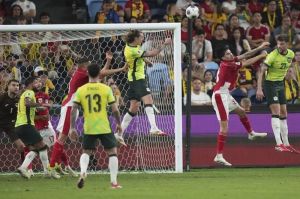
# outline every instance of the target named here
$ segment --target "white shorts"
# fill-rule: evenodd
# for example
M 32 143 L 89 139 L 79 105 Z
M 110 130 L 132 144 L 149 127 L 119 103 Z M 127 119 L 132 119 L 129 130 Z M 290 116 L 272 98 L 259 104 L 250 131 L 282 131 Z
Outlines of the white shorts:
M 41 136 L 43 139 L 43 141 L 49 148 L 54 145 L 54 144 L 56 140 L 56 135 L 52 125 L 50 121 L 49 120 L 48 128 L 46 129 L 39 130 L 39 132 Z
M 56 130 L 60 133 L 65 134 L 63 135 L 68 135 L 68 133 L 70 129 L 70 124 L 71 114 L 72 106 L 66 105 L 61 107 L 60 117 Z M 78 118 L 79 113 L 77 110 L 77 114 L 76 119 Z
M 212 98 L 212 104 L 216 113 L 217 117 L 219 121 L 225 121 L 229 120 L 229 113 L 237 108 L 241 108 L 239 104 L 236 101 L 230 94 L 231 93 L 213 93 Z

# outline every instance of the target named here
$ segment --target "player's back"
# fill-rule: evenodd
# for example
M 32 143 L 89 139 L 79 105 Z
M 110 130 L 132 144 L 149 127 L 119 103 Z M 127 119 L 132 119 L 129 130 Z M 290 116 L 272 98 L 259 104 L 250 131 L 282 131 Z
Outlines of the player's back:
M 111 132 L 110 124 L 108 118 L 107 109 L 106 111 L 108 105 L 115 102 L 115 98 L 114 97 L 112 91 L 110 87 L 104 84 L 100 83 L 88 83 L 77 89 L 74 99 L 74 103 L 78 103 L 82 106 L 84 114 L 84 134 L 106 134 Z
M 72 101 L 74 93 L 75 93 L 78 88 L 87 83 L 88 83 L 88 78 L 87 71 L 83 69 L 79 68 L 74 72 L 74 73 L 69 83 L 69 88 L 68 95 L 67 99 L 63 101 L 62 105 L 68 105 L 72 106 L 70 102 Z
M 238 72 L 242 65 L 241 66 L 241 62 L 240 62 L 235 58 L 234 60 L 228 61 L 222 61 L 220 64 L 220 66 L 216 76 L 216 84 L 214 87 L 214 92 L 228 92 L 233 89 L 235 88 L 236 83 L 238 75 Z
M 140 46 L 131 46 L 127 44 L 124 50 L 124 53 L 125 59 L 129 66 L 128 75 L 128 80 L 130 81 L 142 79 L 145 79 L 145 63 L 143 58 L 144 52 L 145 51 L 141 50 Z

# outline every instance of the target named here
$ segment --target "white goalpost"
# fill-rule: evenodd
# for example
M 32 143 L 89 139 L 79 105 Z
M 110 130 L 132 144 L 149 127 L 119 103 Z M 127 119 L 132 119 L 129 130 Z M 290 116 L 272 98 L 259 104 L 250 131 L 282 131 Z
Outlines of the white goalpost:
M 154 101 L 156 113 L 156 121 L 159 128 L 169 135 L 163 137 L 149 135 L 149 124 L 142 105 L 137 115 L 125 131 L 124 138 L 129 146 L 119 148 L 119 164 L 120 170 L 129 171 L 160 172 L 183 172 L 182 143 L 182 98 L 181 75 L 181 40 L 179 23 L 142 23 L 138 24 L 72 24 L 64 25 L 60 24 L 50 25 L 0 25 L 0 69 L 0 93 L 4 91 L 2 87 L 9 78 L 17 78 L 22 82 L 31 75 L 38 66 L 47 71 L 48 77 L 46 89 L 55 106 L 51 109 L 51 124 L 56 127 L 59 117 L 61 103 L 68 93 L 68 84 L 77 64 L 77 60 L 84 56 L 92 62 L 103 66 L 105 62 L 105 52 L 110 51 L 114 54 L 111 68 L 120 68 L 125 64 L 123 53 L 125 45 L 124 37 L 129 30 L 136 29 L 140 30 L 144 33 L 145 41 L 142 46 L 142 50 L 150 50 L 159 46 L 165 38 L 171 37 L 174 42 L 157 56 L 150 59 L 154 66 L 146 68 L 147 79 Z M 0 133 L 0 155 L 1 159 L 0 168 L 0 173 L 14 172 L 21 162 L 20 157 L 15 147 L 10 142 L 5 134 Z M 127 75 L 121 72 L 105 78 L 103 82 L 110 85 L 116 97 L 122 117 L 129 107 Z M 81 142 L 73 143 L 68 141 L 65 148 L 71 165 L 74 169 L 79 169 L 79 158 L 82 150 Z M 95 154 L 95 161 L 90 164 L 89 169 L 94 171 L 107 170 L 107 157 L 101 146 Z M 81 133 L 83 121 L 81 115 L 77 123 L 78 128 Z M 33 165 L 35 170 L 42 168 L 36 159 Z M 111 120 L 113 130 L 115 126 L 113 118 Z

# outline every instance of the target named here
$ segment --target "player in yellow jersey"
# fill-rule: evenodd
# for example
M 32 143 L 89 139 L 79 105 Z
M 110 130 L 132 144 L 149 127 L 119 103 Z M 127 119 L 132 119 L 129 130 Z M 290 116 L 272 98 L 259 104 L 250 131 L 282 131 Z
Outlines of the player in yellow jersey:
M 80 177 L 77 184 L 78 188 L 82 188 L 84 186 L 84 182 L 87 175 L 87 169 L 89 162 L 90 156 L 96 149 L 97 140 L 99 139 L 109 157 L 109 165 L 111 184 L 112 188 L 122 188 L 117 181 L 118 166 L 117 149 L 117 141 L 111 129 L 106 108 L 110 105 L 117 124 L 116 129 L 117 133 L 121 132 L 121 124 L 120 113 L 117 105 L 115 102 L 115 98 L 110 87 L 99 82 L 100 65 L 95 64 L 90 64 L 88 67 L 89 83 L 86 84 L 77 89 L 73 102 L 71 114 L 71 120 L 69 136 L 72 140 L 77 140 L 78 136 L 75 126 L 77 112 L 80 106 L 82 107 L 83 111 L 84 123 L 83 146 L 83 152 L 80 158 L 80 169 L 81 167 Z
M 145 66 L 147 61 L 146 57 L 153 57 L 157 55 L 164 49 L 166 45 L 170 45 L 173 39 L 169 38 L 166 38 L 163 44 L 159 48 L 148 51 L 144 51 L 140 48 L 144 39 L 144 36 L 142 32 L 138 30 L 131 30 L 127 35 L 127 42 L 126 46 L 124 50 L 124 55 L 129 68 L 128 72 L 128 76 L 129 88 L 128 94 L 130 101 L 130 107 L 128 111 L 125 115 L 122 121 L 122 126 L 123 132 L 117 136 L 123 137 L 123 133 L 130 123 L 131 121 L 138 111 L 140 106 L 140 101 L 144 101 L 143 102 L 145 106 L 145 111 L 149 121 L 150 125 L 150 135 L 167 135 L 158 128 L 156 124 L 153 106 L 153 99 L 151 95 L 150 90 L 147 84 L 145 77 Z
M 15 131 L 18 136 L 24 143 L 28 147 L 30 151 L 26 156 L 22 164 L 18 169 L 18 172 L 24 177 L 29 179 L 30 175 L 27 170 L 29 165 L 38 153 L 40 157 L 43 166 L 45 177 L 50 175 L 47 168 L 49 163 L 47 149 L 47 145 L 43 141 L 43 139 L 38 131 L 35 129 L 34 124 L 35 113 L 36 109 L 45 110 L 50 104 L 40 104 L 36 102 L 35 94 L 33 90 L 37 88 L 39 84 L 39 81 L 33 77 L 26 79 L 25 83 L 26 89 L 21 96 L 18 104 L 18 108 L 17 117 L 15 125 Z M 54 174 L 52 177 L 57 178 Z
M 257 90 L 256 96 L 259 101 L 265 96 L 272 115 L 271 123 L 275 138 L 276 142 L 275 150 L 283 152 L 291 152 L 300 153 L 300 152 L 290 145 L 288 138 L 287 113 L 286 100 L 284 84 L 284 78 L 289 68 L 290 68 L 295 55 L 293 51 L 287 48 L 288 43 L 288 39 L 287 35 L 279 35 L 277 38 L 277 48 L 270 53 L 266 58 L 263 65 L 258 73 Z M 264 84 L 264 92 L 262 86 L 262 80 L 265 73 L 266 73 Z

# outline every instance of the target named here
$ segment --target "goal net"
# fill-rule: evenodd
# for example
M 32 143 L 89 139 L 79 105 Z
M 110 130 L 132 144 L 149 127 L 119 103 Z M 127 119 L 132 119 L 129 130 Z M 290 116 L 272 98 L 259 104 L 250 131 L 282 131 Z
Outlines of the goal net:
M 181 108 L 181 81 L 180 50 L 180 24 L 122 24 L 94 25 L 41 25 L 19 26 L 0 26 L 0 92 L 4 92 L 5 83 L 12 78 L 16 78 L 22 83 L 41 68 L 48 72 L 42 72 L 48 76 L 43 76 L 46 89 L 54 105 L 51 111 L 51 122 L 55 130 L 60 116 L 60 105 L 68 93 L 68 84 L 80 58 L 85 57 L 103 67 L 105 63 L 105 53 L 110 50 L 113 54 L 113 59 L 110 68 L 115 69 L 125 65 L 123 52 L 125 45 L 124 37 L 130 29 L 138 29 L 143 31 L 145 40 L 142 46 L 143 50 L 150 50 L 157 47 L 163 43 L 165 38 L 171 37 L 174 42 L 157 56 L 150 59 L 154 66 L 146 68 L 147 79 L 154 101 L 156 113 L 156 121 L 159 128 L 169 135 L 162 137 L 148 135 L 150 126 L 142 105 L 137 115 L 126 130 L 124 136 L 127 147 L 120 147 L 118 153 L 120 170 L 135 171 L 182 172 L 182 132 L 181 125 L 182 121 Z M 121 72 L 104 78 L 103 82 L 111 87 L 116 98 L 122 117 L 129 108 L 127 73 Z M 21 163 L 20 155 L 4 133 L 0 133 L 0 172 L 14 172 Z M 65 147 L 71 166 L 79 171 L 79 160 L 82 150 L 81 140 L 77 142 L 68 141 Z M 95 171 L 107 170 L 108 158 L 100 144 L 94 158 L 90 163 L 89 169 Z M 79 132 L 83 133 L 83 122 L 82 113 L 76 123 Z M 42 166 L 37 158 L 33 164 L 34 170 L 39 171 Z M 111 126 L 115 129 L 114 118 L 110 116 Z

